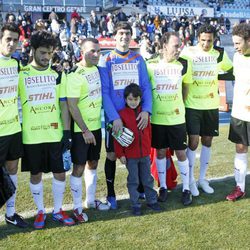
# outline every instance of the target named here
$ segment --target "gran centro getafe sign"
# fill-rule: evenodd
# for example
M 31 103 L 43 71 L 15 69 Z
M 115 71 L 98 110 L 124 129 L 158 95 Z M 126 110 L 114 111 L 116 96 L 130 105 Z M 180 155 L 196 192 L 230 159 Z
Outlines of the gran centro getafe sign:
M 214 9 L 212 8 L 193 7 L 185 7 L 167 6 L 156 6 L 148 5 L 146 10 L 152 14 L 158 14 L 162 13 L 169 16 L 184 16 L 182 15 L 189 16 L 194 16 L 198 15 L 199 17 L 202 13 L 205 17 L 214 17 Z
M 84 6 L 78 6 L 80 7 L 72 6 L 50 6 L 32 5 L 23 5 L 23 9 L 26 13 L 26 11 L 33 12 L 51 12 L 54 7 L 55 11 L 55 12 L 59 13 L 72 12 L 76 9 L 78 13 L 86 12 L 86 7 Z

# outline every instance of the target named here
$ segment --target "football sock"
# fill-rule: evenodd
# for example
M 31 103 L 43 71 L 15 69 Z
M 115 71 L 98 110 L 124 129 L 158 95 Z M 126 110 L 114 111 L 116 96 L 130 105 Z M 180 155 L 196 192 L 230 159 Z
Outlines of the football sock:
M 79 213 L 83 212 L 82 211 L 82 177 L 76 177 L 71 175 L 70 178 L 70 183 L 71 191 L 73 199 L 73 208 L 76 209 L 78 208 Z
M 196 156 L 196 150 L 192 151 L 188 146 L 186 153 L 188 159 L 189 165 L 189 182 L 190 184 L 194 182 L 195 182 L 194 173 L 195 162 Z
M 202 144 L 200 159 L 200 173 L 199 180 L 204 180 L 205 178 L 208 166 L 211 154 L 211 147 L 207 147 L 203 145 Z
M 116 166 L 116 161 L 112 161 L 107 158 L 106 157 L 105 166 L 105 174 L 106 178 L 107 188 L 108 193 L 107 196 L 111 196 L 115 197 L 114 182 L 115 178 Z
M 66 181 L 62 181 L 56 180 L 53 176 L 52 185 L 52 189 L 54 201 L 54 213 L 58 213 L 62 207 L 63 199 L 66 183 Z
M 16 194 L 16 190 L 15 193 L 10 197 L 6 203 L 6 213 L 7 217 L 10 217 L 14 215 L 15 211 L 15 204 Z M 12 181 L 16 188 L 17 186 L 17 174 L 13 175 L 9 175 Z
M 234 161 L 234 165 L 235 171 L 234 169 L 235 175 L 235 180 L 237 184 L 241 189 L 242 192 L 246 191 L 245 190 L 245 180 L 247 168 L 247 153 L 236 153 Z
M 89 205 L 90 204 L 94 203 L 95 199 L 96 188 L 97 182 L 97 170 L 91 170 L 86 167 L 85 166 L 84 175 L 85 182 L 86 194 L 86 201 Z
M 43 184 L 41 180 L 38 184 L 32 184 L 30 181 L 30 188 L 35 204 L 37 207 L 38 212 L 41 211 L 43 211 L 45 214 L 45 211 L 43 199 Z
M 184 161 L 179 161 L 177 162 L 179 167 L 181 177 L 183 185 L 183 191 L 185 190 L 189 190 L 189 164 L 187 159 Z
M 160 183 L 160 187 L 165 188 L 167 188 L 166 181 L 166 157 L 162 159 L 160 159 L 156 158 L 156 164 L 158 172 L 159 181 Z

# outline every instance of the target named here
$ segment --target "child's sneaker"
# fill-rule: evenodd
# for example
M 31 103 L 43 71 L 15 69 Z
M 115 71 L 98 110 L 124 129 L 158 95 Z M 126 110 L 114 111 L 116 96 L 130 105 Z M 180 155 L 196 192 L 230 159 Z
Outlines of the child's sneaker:
M 92 208 L 102 211 L 106 211 L 110 209 L 110 206 L 107 204 L 103 203 L 99 200 L 94 200 L 94 202 L 92 203 L 87 203 L 85 200 L 85 208 Z
M 132 213 L 133 215 L 138 216 L 142 215 L 141 210 L 141 208 L 139 207 L 132 207 Z
M 55 222 L 56 221 L 60 222 L 67 226 L 70 226 L 75 224 L 75 221 L 66 214 L 66 212 L 61 209 L 60 210 L 58 213 L 54 213 L 54 210 L 52 213 L 52 218 Z
M 74 216 L 76 221 L 80 223 L 83 223 L 88 221 L 88 217 L 87 214 L 82 211 L 80 214 L 78 209 L 75 209 L 73 212 Z
M 145 193 L 144 192 L 140 193 L 139 191 L 139 199 L 144 200 L 146 199 Z
M 34 222 L 34 228 L 36 229 L 40 229 L 44 228 L 45 225 L 46 215 L 41 209 L 38 213 Z
M 107 201 L 110 205 L 110 209 L 114 210 L 118 208 L 117 203 L 116 197 L 112 196 L 108 196 L 107 199 Z
M 147 205 L 149 208 L 155 211 L 161 211 L 162 210 L 158 202 L 150 204 L 147 204 Z

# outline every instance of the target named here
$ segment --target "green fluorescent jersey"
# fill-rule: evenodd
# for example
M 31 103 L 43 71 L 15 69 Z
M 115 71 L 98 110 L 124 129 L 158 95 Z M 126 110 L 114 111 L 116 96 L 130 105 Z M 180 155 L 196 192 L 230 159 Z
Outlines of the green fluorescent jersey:
M 18 62 L 16 59 L 8 58 L 1 56 L 0 59 L 0 136 L 5 136 L 13 134 L 21 131 L 21 128 L 19 120 L 18 109 Z
M 152 86 L 153 96 L 153 106 L 151 120 L 151 124 L 166 125 L 176 125 L 180 124 L 185 123 L 185 109 L 183 101 L 182 92 L 182 85 L 183 83 L 187 84 L 192 83 L 192 72 L 190 63 L 186 60 L 182 58 L 169 63 L 167 63 L 162 60 L 158 58 L 157 59 L 149 60 L 147 64 L 147 68 Z
M 63 128 L 62 127 L 61 115 L 59 102 L 59 98 L 65 98 L 64 92 L 65 85 L 62 79 L 62 75 L 58 73 L 50 68 L 41 72 L 30 65 L 27 66 L 22 68 L 21 67 L 19 81 L 19 89 L 21 100 L 23 116 L 23 124 L 22 128 L 23 142 L 25 144 L 34 144 L 56 142 L 61 141 Z
M 185 107 L 201 110 L 217 109 L 219 106 L 218 79 L 218 73 L 221 71 L 229 71 L 232 67 L 232 63 L 224 49 L 217 47 L 212 48 L 210 51 L 207 52 L 203 51 L 198 45 L 194 47 L 188 47 L 183 50 L 181 54 L 182 57 L 187 58 L 192 62 L 192 67 L 193 83 L 188 86 L 188 94 L 185 103 Z
M 78 107 L 82 116 L 83 120 L 90 131 L 93 131 L 101 128 L 101 107 L 102 103 L 101 88 L 101 82 L 99 72 L 97 66 L 87 67 L 82 67 L 79 63 L 77 68 L 72 72 L 67 75 L 67 84 L 66 88 L 67 98 L 79 98 Z M 82 132 L 75 122 L 74 127 L 74 132 Z

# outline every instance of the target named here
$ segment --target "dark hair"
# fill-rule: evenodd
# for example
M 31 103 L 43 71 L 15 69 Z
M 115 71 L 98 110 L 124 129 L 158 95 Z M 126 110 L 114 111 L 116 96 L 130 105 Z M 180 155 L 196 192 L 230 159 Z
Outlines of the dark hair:
M 87 37 L 89 38 L 85 38 L 82 43 L 82 47 L 83 46 L 88 42 L 91 42 L 97 44 L 99 44 L 99 41 L 95 38 Z
M 176 32 L 167 32 L 163 34 L 161 40 L 161 48 L 163 48 L 163 44 L 168 44 L 169 41 L 171 36 L 174 36 L 179 37 L 179 34 Z
M 203 33 L 209 33 L 213 34 L 214 39 L 216 36 L 216 31 L 215 27 L 209 24 L 203 24 L 205 25 L 201 25 L 197 32 L 197 37 L 198 37 Z
M 116 35 L 119 29 L 120 30 L 122 29 L 129 30 L 131 33 L 132 36 L 132 30 L 131 26 L 128 22 L 124 21 L 119 21 L 121 22 L 116 23 L 114 27 L 114 31 L 113 34 Z
M 41 31 L 37 31 L 32 34 L 30 42 L 32 48 L 36 49 L 35 50 L 40 47 L 44 47 L 46 48 L 53 47 L 53 50 L 57 45 L 57 41 L 53 34 L 47 31 L 43 30 Z
M 6 23 L 2 26 L 0 34 L 0 39 L 2 39 L 4 31 L 6 30 L 17 33 L 19 38 L 20 34 L 20 31 L 17 25 L 13 23 Z
M 241 23 L 239 24 L 234 27 L 233 28 L 232 35 L 234 36 L 238 36 L 244 39 L 244 40 L 248 40 L 250 37 L 250 24 L 245 23 Z
M 131 83 L 131 84 L 127 86 L 124 90 L 124 96 L 125 100 L 128 96 L 128 95 L 132 94 L 133 97 L 142 97 L 142 92 L 139 86 L 140 85 L 134 84 L 136 83 Z

